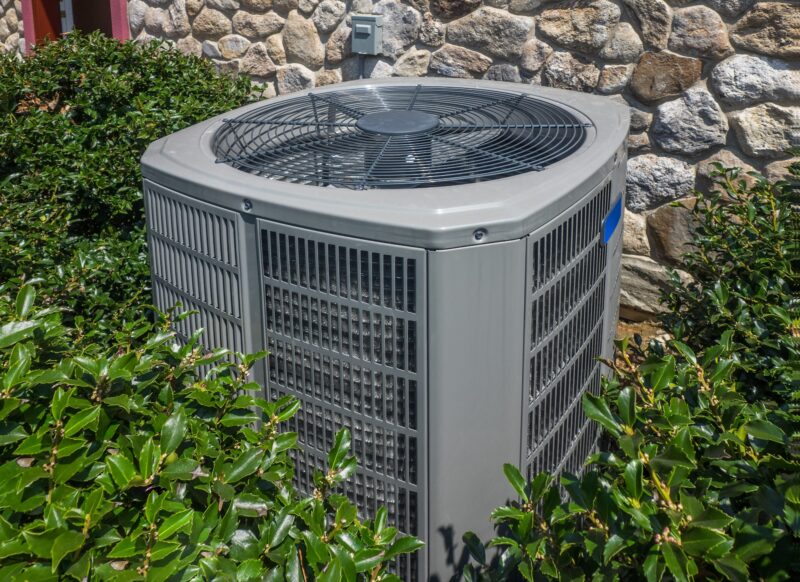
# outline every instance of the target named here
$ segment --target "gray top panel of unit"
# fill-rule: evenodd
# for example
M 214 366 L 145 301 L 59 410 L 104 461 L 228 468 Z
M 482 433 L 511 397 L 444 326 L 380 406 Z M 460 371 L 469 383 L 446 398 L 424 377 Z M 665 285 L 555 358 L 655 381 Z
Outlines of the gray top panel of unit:
M 185 129 L 152 143 L 141 160 L 145 179 L 215 205 L 275 221 L 348 236 L 430 249 L 445 249 L 477 244 L 473 237 L 475 229 L 485 229 L 488 234 L 481 239 L 480 244 L 523 237 L 549 221 L 584 196 L 625 159 L 625 145 L 629 124 L 629 114 L 626 107 L 607 98 L 536 86 L 489 81 L 436 78 L 394 78 L 382 80 L 363 80 L 322 87 L 312 91 L 323 93 L 347 87 L 368 87 L 386 84 L 399 85 L 451 86 L 483 88 L 526 94 L 556 103 L 592 124 L 583 145 L 574 154 L 542 170 L 476 183 L 425 188 L 357 190 L 294 184 L 247 173 L 216 161 L 212 147 L 215 132 L 223 125 L 223 118 L 231 118 L 261 106 L 264 102 L 252 104 Z M 272 100 L 291 99 L 293 94 Z

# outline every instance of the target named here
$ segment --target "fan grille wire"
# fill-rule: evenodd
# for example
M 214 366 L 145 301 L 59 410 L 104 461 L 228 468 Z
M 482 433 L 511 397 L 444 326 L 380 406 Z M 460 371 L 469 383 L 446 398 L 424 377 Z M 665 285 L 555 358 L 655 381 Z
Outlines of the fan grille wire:
M 487 89 L 417 86 L 372 87 L 308 94 L 265 105 L 233 119 L 225 119 L 215 136 L 213 147 L 218 162 L 254 174 L 283 181 L 310 185 L 358 189 L 439 186 L 479 182 L 540 170 L 568 156 L 581 147 L 591 126 L 556 104 L 527 95 Z M 397 127 L 403 128 L 404 112 L 421 112 L 438 116 L 438 125 L 410 134 L 365 131 L 367 116 L 388 111 L 397 119 Z

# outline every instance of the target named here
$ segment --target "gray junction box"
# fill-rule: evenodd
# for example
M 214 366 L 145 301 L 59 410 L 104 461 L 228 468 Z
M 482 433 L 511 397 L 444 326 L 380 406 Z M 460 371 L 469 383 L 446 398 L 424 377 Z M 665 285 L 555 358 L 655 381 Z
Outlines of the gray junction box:
M 398 560 L 396 571 L 403 580 L 449 580 L 465 555 L 460 535 L 470 529 L 486 540 L 491 534 L 490 511 L 515 495 L 502 475 L 502 463 L 513 462 L 529 477 L 543 470 L 577 472 L 596 444 L 597 428 L 584 417 L 579 400 L 586 390 L 598 393 L 603 370 L 597 356 L 611 356 L 617 318 L 628 117 L 627 109 L 605 98 L 534 86 L 470 80 L 396 78 L 345 83 L 256 103 L 194 126 L 151 144 L 142 160 L 155 304 L 166 309 L 178 302 L 199 313 L 175 324 L 182 337 L 202 327 L 204 345 L 247 352 L 268 349 L 268 360 L 254 373 L 270 398 L 290 393 L 302 401 L 302 410 L 287 426 L 299 434 L 295 485 L 307 493 L 339 426 L 349 426 L 360 469 L 343 489 L 367 519 L 385 505 L 394 526 L 427 542 L 418 554 Z
M 352 34 L 351 38 L 352 46 L 352 52 L 355 54 L 376 55 L 380 53 L 382 44 L 382 17 L 379 15 L 351 15 Z

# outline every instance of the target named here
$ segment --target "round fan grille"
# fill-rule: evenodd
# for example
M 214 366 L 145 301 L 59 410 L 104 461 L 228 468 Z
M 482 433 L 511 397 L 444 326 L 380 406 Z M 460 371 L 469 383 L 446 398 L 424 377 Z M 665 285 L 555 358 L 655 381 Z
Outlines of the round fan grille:
M 309 94 L 265 105 L 233 119 L 226 119 L 214 139 L 216 160 L 244 171 L 274 179 L 304 184 L 358 189 L 437 186 L 477 182 L 541 170 L 575 152 L 586 139 L 586 128 L 591 126 L 555 104 L 526 95 L 486 89 L 419 86 L 382 86 Z

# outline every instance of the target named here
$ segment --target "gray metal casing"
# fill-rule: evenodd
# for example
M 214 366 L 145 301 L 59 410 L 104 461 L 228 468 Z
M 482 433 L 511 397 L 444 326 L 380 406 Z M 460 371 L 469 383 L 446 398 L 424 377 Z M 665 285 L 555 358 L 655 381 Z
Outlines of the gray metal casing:
M 299 432 L 298 487 L 308 489 L 311 468 L 322 464 L 336 426 L 350 426 L 361 470 L 346 490 L 367 518 L 384 503 L 398 526 L 428 542 L 417 558 L 397 565 L 404 579 L 449 579 L 464 557 L 461 535 L 470 529 L 486 540 L 491 534 L 490 511 L 514 495 L 502 477 L 502 463 L 513 462 L 525 472 L 576 470 L 595 443 L 596 429 L 583 418 L 579 402 L 582 391 L 599 389 L 600 368 L 592 356 L 610 356 L 618 306 L 622 220 L 607 245 L 602 242 L 602 220 L 624 191 L 628 110 L 609 100 L 565 91 L 505 83 L 430 78 L 424 84 L 488 87 L 553 100 L 593 125 L 580 151 L 544 170 L 480 183 L 432 188 L 355 191 L 290 184 L 245 173 L 214 161 L 211 144 L 222 115 L 151 144 L 142 161 L 156 304 L 166 309 L 178 301 L 199 312 L 178 329 L 184 336 L 203 326 L 205 344 L 247 351 L 270 349 L 270 360 L 255 373 L 270 395 L 293 394 L 303 401 L 303 413 L 288 427 Z M 322 92 L 378 84 L 372 79 L 317 89 Z M 417 79 L 391 79 L 380 83 L 417 84 Z M 488 233 L 478 241 L 472 234 L 480 228 Z

